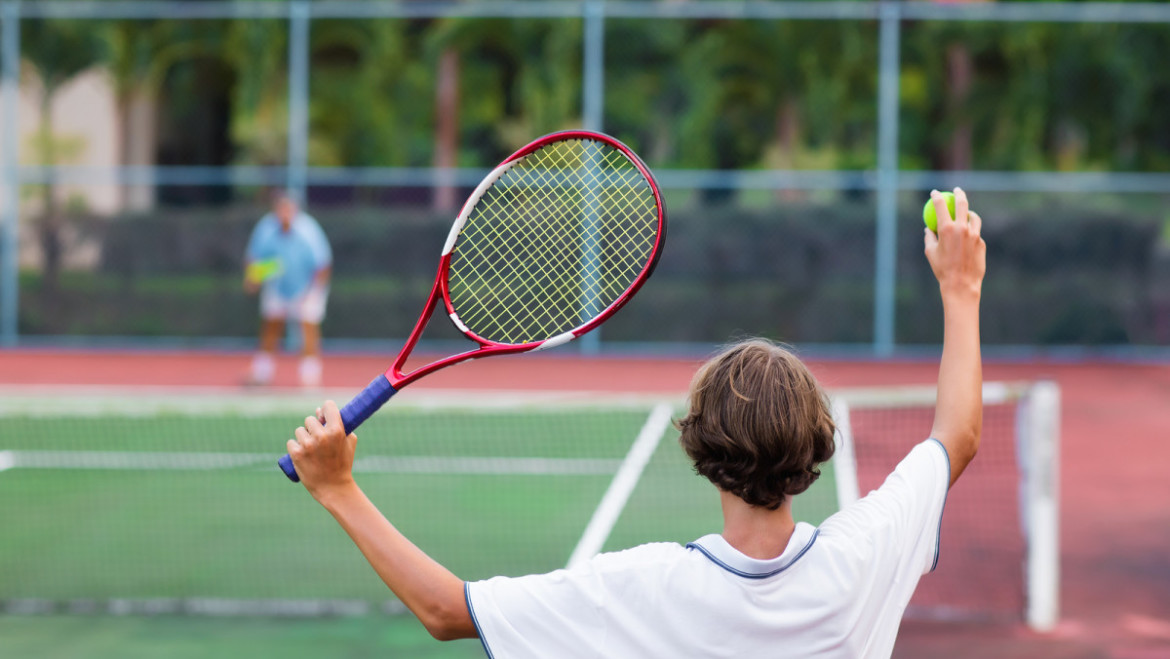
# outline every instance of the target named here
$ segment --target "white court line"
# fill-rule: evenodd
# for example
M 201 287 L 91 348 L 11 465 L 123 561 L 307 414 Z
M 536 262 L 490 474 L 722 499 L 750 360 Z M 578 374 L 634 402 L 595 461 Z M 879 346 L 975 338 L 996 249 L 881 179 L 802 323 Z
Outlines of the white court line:
M 274 617 L 308 618 L 330 616 L 364 616 L 379 609 L 387 615 L 402 615 L 408 611 L 399 600 L 387 600 L 379 606 L 373 602 L 362 600 L 322 599 L 239 599 L 194 597 L 190 598 L 144 598 L 78 599 L 56 600 L 41 598 L 0 599 L 0 614 L 21 615 L 45 615 L 59 613 L 74 615 L 157 616 L 183 615 L 187 616 Z
M 84 451 L 10 450 L 13 468 L 56 469 L 174 470 L 202 470 L 231 468 L 251 465 L 276 459 L 270 454 L 229 453 L 155 452 Z
M 138 418 L 171 415 L 183 417 L 209 414 L 248 417 L 279 415 L 305 416 L 327 398 L 342 404 L 357 393 L 357 389 L 337 389 L 308 394 L 301 390 L 250 390 L 215 387 L 102 387 L 43 385 L 14 386 L 0 385 L 0 417 L 33 417 L 37 418 L 123 416 Z M 645 408 L 657 403 L 682 399 L 682 394 L 622 394 L 574 391 L 441 390 L 410 387 L 396 396 L 393 407 L 415 412 L 424 411 L 445 412 L 453 409 L 489 412 L 518 412 L 562 413 L 567 409 L 590 410 L 600 408 L 627 409 Z
M 642 472 L 655 451 L 670 421 L 671 407 L 663 402 L 653 409 L 593 515 L 581 538 L 570 557 L 567 567 L 572 568 L 588 560 L 600 551 L 612 530 L 639 480 Z
M 112 451 L 24 451 L 9 450 L 0 452 L 0 471 L 13 468 L 117 470 L 210 470 L 257 466 L 270 467 L 278 457 L 274 454 L 238 453 L 122 452 Z M 399 457 L 369 456 L 355 461 L 354 471 L 363 473 L 486 475 L 607 475 L 615 473 L 621 465 L 620 460 L 592 459 L 512 457 L 459 457 L 415 456 Z
M 500 475 L 607 475 L 615 473 L 621 464 L 619 460 L 613 459 L 535 458 L 512 457 L 508 458 L 473 457 L 461 458 L 429 457 L 397 457 L 371 456 L 358 459 L 354 466 L 354 472 L 436 474 Z

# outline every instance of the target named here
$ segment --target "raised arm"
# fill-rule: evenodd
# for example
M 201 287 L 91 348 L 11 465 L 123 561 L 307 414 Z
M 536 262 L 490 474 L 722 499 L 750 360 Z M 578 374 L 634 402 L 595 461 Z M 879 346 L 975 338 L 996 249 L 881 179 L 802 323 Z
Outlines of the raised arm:
M 463 582 L 413 544 L 392 525 L 363 493 L 352 478 L 352 467 L 357 438 L 352 433 L 346 437 L 337 405 L 327 400 L 317 417 L 307 417 L 304 426 L 296 430 L 297 439 L 288 441 L 287 448 L 302 482 L 313 497 L 331 513 L 355 543 L 382 580 L 419 619 L 431 635 L 440 640 L 478 637 L 466 604 Z
M 968 210 L 968 201 L 963 189 L 955 188 L 955 216 L 951 222 L 946 202 L 937 190 L 930 193 L 938 219 L 937 234 L 925 228 L 925 254 L 939 283 L 944 313 L 944 341 L 938 381 L 938 394 L 932 436 L 941 442 L 949 453 L 952 486 L 979 449 L 982 425 L 982 375 L 979 330 L 979 306 L 986 261 L 986 246 L 980 235 L 982 218 Z

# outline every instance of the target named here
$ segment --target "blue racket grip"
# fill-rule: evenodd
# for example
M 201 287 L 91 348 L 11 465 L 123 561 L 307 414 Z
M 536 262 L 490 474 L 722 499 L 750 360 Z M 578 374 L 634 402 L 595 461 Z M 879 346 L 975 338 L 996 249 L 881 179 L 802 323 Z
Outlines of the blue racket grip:
M 347 434 L 354 432 L 357 428 L 390 399 L 397 391 L 384 375 L 379 375 L 360 393 L 340 410 L 344 428 Z M 278 459 L 278 464 L 286 476 L 293 482 L 299 482 L 300 479 L 295 470 L 291 457 L 287 454 Z

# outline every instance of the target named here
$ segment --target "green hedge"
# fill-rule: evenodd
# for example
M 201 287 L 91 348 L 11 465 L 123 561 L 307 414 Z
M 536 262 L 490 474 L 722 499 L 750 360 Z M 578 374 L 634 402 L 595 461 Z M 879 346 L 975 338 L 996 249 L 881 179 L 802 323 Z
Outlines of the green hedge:
M 784 203 L 765 210 L 729 206 L 678 209 L 670 214 L 668 246 L 656 274 L 636 300 L 605 327 L 606 339 L 718 342 L 738 334 L 763 334 L 794 342 L 866 343 L 872 340 L 874 251 L 873 206 L 865 197 L 838 203 Z M 1170 264 L 1161 238 L 1162 218 L 1121 208 L 1044 207 L 1029 210 L 993 209 L 984 231 L 989 246 L 983 329 L 985 342 L 1002 344 L 1170 344 Z M 28 334 L 248 336 L 257 328 L 255 302 L 241 292 L 240 273 L 243 247 L 261 208 L 233 205 L 222 209 L 169 210 L 84 223 L 83 234 L 102 245 L 102 258 L 95 272 L 65 272 L 56 295 L 43 292 L 36 272 L 22 278 L 21 332 Z M 328 336 L 362 338 L 403 337 L 410 329 L 429 289 L 451 214 L 415 209 L 323 206 L 314 210 L 335 247 L 335 278 L 325 330 Z M 942 338 L 937 288 L 921 252 L 921 225 L 915 213 L 904 212 L 898 232 L 897 340 L 901 343 L 936 343 Z

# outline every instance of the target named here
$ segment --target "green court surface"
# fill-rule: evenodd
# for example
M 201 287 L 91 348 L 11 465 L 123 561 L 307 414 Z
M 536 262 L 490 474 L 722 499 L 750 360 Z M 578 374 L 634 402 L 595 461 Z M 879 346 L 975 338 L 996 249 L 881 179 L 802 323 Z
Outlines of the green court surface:
M 289 483 L 273 464 L 303 413 L 248 415 L 159 409 L 111 414 L 65 410 L 62 416 L 0 416 L 0 456 L 8 467 L 0 471 L 0 601 L 10 614 L 0 617 L 1 656 L 73 657 L 196 656 L 483 656 L 478 643 L 442 644 L 432 640 L 410 615 L 383 612 L 392 597 L 334 521 L 299 486 Z M 399 406 L 376 416 L 359 431 L 359 483 L 375 503 L 412 540 L 464 580 L 547 571 L 563 567 L 650 415 L 651 406 L 462 408 L 456 405 L 422 409 Z M 661 438 L 603 546 L 608 551 L 650 541 L 686 541 L 720 529 L 718 498 L 712 487 L 693 473 L 676 441 L 678 432 L 668 426 L 651 433 Z M 816 523 L 832 512 L 836 502 L 831 470 L 795 504 L 798 517 Z M 323 606 L 327 616 L 341 611 L 353 617 L 268 617 L 273 606 L 283 615 L 300 606 Z M 139 613 L 144 606 L 157 615 L 110 616 L 111 611 Z
M 195 618 L 190 617 L 28 616 L 0 616 L 0 657 L 47 659 L 207 659 L 212 657 L 262 659 L 308 659 L 312 658 L 353 659 L 380 657 L 412 659 L 456 659 L 483 658 L 485 654 L 478 639 L 440 643 L 431 638 L 417 621 L 407 616 L 394 617 L 370 616 L 353 618 L 296 620 Z

